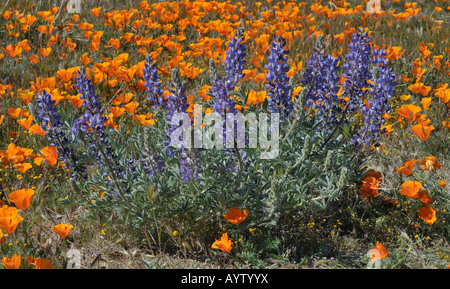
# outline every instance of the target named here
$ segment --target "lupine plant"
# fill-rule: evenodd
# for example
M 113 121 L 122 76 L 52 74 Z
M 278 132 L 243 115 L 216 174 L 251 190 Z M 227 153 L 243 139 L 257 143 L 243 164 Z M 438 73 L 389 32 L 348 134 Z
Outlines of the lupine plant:
M 345 192 L 359 180 L 365 171 L 361 169 L 370 152 L 368 147 L 362 155 L 360 146 L 369 144 L 380 135 L 384 112 L 389 112 L 389 99 L 393 93 L 393 75 L 384 58 L 385 52 L 370 49 L 368 33 L 361 31 L 354 35 L 343 64 L 345 83 L 339 84 L 339 59 L 325 53 L 323 39 L 319 39 L 307 64 L 302 83 L 304 88 L 298 97 L 293 97 L 288 71 L 286 40 L 279 36 L 273 40 L 266 65 L 268 98 L 262 106 L 248 106 L 246 112 L 280 114 L 279 154 L 275 158 L 266 160 L 258 157 L 270 147 L 211 149 L 171 146 L 170 136 L 185 121 L 193 127 L 193 120 L 174 118 L 180 113 L 188 113 L 190 104 L 177 69 L 173 69 L 169 93 L 165 95 L 152 56 L 148 57 L 143 72 L 150 111 L 154 113 L 155 125 L 133 128 L 129 144 L 125 149 L 120 143 L 124 138 L 123 131 L 114 131 L 106 126 L 107 119 L 92 83 L 87 79 L 83 69 L 79 70 L 75 85 L 83 100 L 82 113 L 75 120 L 71 134 L 73 141 L 92 153 L 90 161 L 85 164 L 91 168 L 87 180 L 72 184 L 83 194 L 96 201 L 89 204 L 92 213 L 108 218 L 113 213 L 138 235 L 150 242 L 156 234 L 159 240 L 165 236 L 162 221 L 174 218 L 185 222 L 187 227 L 216 224 L 227 207 L 239 206 L 248 208 L 249 216 L 244 228 L 259 227 L 268 234 L 285 215 L 313 210 L 330 211 L 335 205 L 346 201 Z M 210 91 L 211 99 L 204 105 L 221 115 L 239 112 L 235 105 L 246 102 L 246 86 L 238 86 L 246 65 L 245 56 L 244 31 L 239 29 L 229 43 L 224 65 L 225 77 L 215 69 Z M 66 142 L 54 107 L 45 92 L 37 101 L 41 109 L 39 115 L 50 132 L 49 138 L 63 153 Z M 226 138 L 225 121 L 218 123 L 223 130 L 224 144 Z M 101 197 L 92 195 L 92 187 L 98 188 L 96 193 L 105 192 Z M 74 150 L 78 155 L 90 155 L 86 151 Z M 269 117 L 269 122 L 275 122 L 274 118 Z M 353 138 L 347 131 L 354 131 Z

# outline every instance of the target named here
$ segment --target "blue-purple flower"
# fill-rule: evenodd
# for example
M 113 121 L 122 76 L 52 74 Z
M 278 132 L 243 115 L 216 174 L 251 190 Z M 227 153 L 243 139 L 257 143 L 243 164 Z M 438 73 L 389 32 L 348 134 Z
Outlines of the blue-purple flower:
M 268 110 L 272 113 L 279 113 L 282 119 L 289 114 L 293 107 L 292 98 L 290 93 L 291 87 L 289 84 L 289 78 L 287 75 L 289 68 L 287 64 L 287 55 L 289 51 L 285 49 L 286 43 L 285 38 L 278 36 L 272 43 L 268 59 L 268 63 L 265 67 L 268 71 L 266 78 L 267 84 L 265 85 L 268 90 L 267 94 L 268 98 Z
M 146 62 L 145 61 L 145 66 L 143 70 L 143 77 L 145 81 L 144 85 L 148 88 L 146 91 L 148 95 L 147 101 L 154 103 L 154 109 L 160 106 L 165 109 L 167 105 L 167 100 L 163 97 L 164 90 L 162 87 L 159 75 L 155 63 L 150 53 Z
M 225 84 L 225 88 L 229 91 L 234 90 L 235 86 L 240 79 L 244 77 L 243 71 L 244 69 L 246 53 L 246 47 L 244 41 L 244 31 L 240 27 L 235 33 L 235 37 L 231 38 L 228 44 L 228 48 L 226 58 L 224 62 L 225 69 L 226 75 Z

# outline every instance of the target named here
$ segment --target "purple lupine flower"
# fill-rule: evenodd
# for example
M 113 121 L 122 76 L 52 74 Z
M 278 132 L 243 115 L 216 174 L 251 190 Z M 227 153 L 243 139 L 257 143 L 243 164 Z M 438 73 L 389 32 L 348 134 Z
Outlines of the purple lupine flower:
M 229 92 L 226 88 L 225 83 L 219 75 L 217 75 L 213 85 L 211 89 L 213 98 L 211 100 L 212 102 L 210 107 L 223 116 L 227 113 L 236 113 L 235 103 L 231 98 Z
M 167 100 L 163 97 L 164 89 L 162 88 L 160 78 L 155 64 L 151 54 L 150 53 L 146 62 L 145 61 L 145 66 L 143 70 L 143 77 L 145 81 L 144 85 L 148 88 L 146 91 L 148 95 L 147 101 L 155 103 L 154 108 L 155 109 L 160 106 L 165 109 L 167 105 Z
M 143 171 L 151 177 L 155 177 L 157 173 L 163 173 L 164 171 L 164 166 L 163 168 L 164 163 L 160 158 L 158 154 L 154 151 L 152 153 L 148 153 L 144 151 L 142 157 L 141 162 L 143 166 Z
M 321 129 L 329 130 L 338 123 L 338 119 L 342 113 L 342 109 L 337 95 L 339 91 L 339 77 L 337 73 L 339 69 L 339 59 L 325 53 L 325 49 L 319 39 L 312 52 L 311 57 L 307 60 L 305 73 L 303 74 L 304 78 L 301 85 L 304 86 L 305 96 L 306 101 L 305 105 L 317 111 L 318 118 L 318 122 L 321 122 Z
M 75 85 L 77 92 L 81 94 L 80 100 L 81 99 L 85 100 L 84 101 L 81 106 L 85 108 L 85 113 L 79 118 L 74 122 L 73 133 L 75 134 L 79 132 L 80 130 L 85 133 L 87 139 L 91 139 L 94 133 L 95 134 L 99 135 L 102 140 L 106 139 L 106 127 L 104 124 L 108 119 L 102 115 L 104 111 L 102 107 L 102 103 L 98 99 L 98 97 L 95 92 L 95 89 L 91 81 L 86 78 L 86 74 L 82 68 L 80 68 L 77 75 Z M 94 140 L 91 140 L 90 145 L 91 147 L 95 146 Z
M 40 108 L 37 115 L 38 120 L 42 123 L 42 129 L 45 131 L 49 141 L 57 147 L 58 156 L 60 160 L 67 164 L 67 168 L 73 165 L 78 161 L 74 154 L 72 150 L 69 146 L 69 142 L 65 134 L 62 130 L 63 124 L 60 116 L 55 105 L 56 101 L 52 99 L 50 94 L 49 94 L 44 90 L 39 93 L 39 95 L 35 101 Z M 68 162 L 70 158 L 70 164 Z
M 97 113 L 101 114 L 105 113 L 102 107 L 102 103 L 98 100 L 98 96 L 95 93 L 95 89 L 91 81 L 87 79 L 85 70 L 81 67 L 78 71 L 78 76 L 76 77 L 76 81 L 75 85 L 77 92 L 81 94 L 80 99 L 84 100 L 81 106 L 89 110 L 93 114 L 97 114 Z
M 198 150 L 181 148 L 180 153 L 180 162 L 179 160 L 180 168 L 179 172 L 181 177 L 185 183 L 189 183 L 191 180 L 198 181 L 198 176 L 201 170 L 200 162 L 200 158 L 198 154 Z
M 368 36 L 368 32 L 361 29 L 359 29 L 358 33 L 354 33 L 350 44 L 349 45 L 350 52 L 345 55 L 346 62 L 343 66 L 344 70 L 342 76 L 346 79 L 342 86 L 342 90 L 341 99 L 348 98 L 348 106 L 347 113 L 351 113 L 364 107 L 364 99 L 366 99 L 368 92 L 367 88 L 368 84 L 367 79 L 368 81 L 371 77 L 369 69 L 370 64 L 371 50 L 370 44 L 371 40 Z
M 391 109 L 388 101 L 393 97 L 394 92 L 394 88 L 396 84 L 395 79 L 395 75 L 390 67 L 388 67 L 387 52 L 383 50 L 378 51 L 376 49 L 372 51 L 373 56 L 372 63 L 374 66 L 371 71 L 372 74 L 370 88 L 369 92 L 371 97 L 367 100 L 368 106 L 361 107 L 361 113 L 363 116 L 364 122 L 352 140 L 355 145 L 370 145 L 374 142 L 378 142 L 380 135 L 385 132 L 380 128 L 385 122 L 384 113 L 391 114 Z
M 291 100 L 289 80 L 287 73 L 289 68 L 286 62 L 289 51 L 284 48 L 286 46 L 286 42 L 285 38 L 278 36 L 272 43 L 268 59 L 268 63 L 265 67 L 268 71 L 266 78 L 267 84 L 265 85 L 268 90 L 268 110 L 272 113 L 280 113 L 281 116 L 288 116 L 293 107 L 293 104 Z
M 170 93 L 168 97 L 167 109 L 168 111 L 166 118 L 169 125 L 168 130 L 168 134 L 165 138 L 170 138 L 171 135 L 178 126 L 180 124 L 172 124 L 172 120 L 176 112 L 177 113 L 186 113 L 189 107 L 189 105 L 185 89 L 179 77 L 178 70 L 174 69 L 172 72 L 172 86 L 174 87 L 169 89 Z M 189 149 L 182 146 L 179 148 L 180 158 L 179 162 L 180 168 L 180 177 L 188 184 L 192 179 L 197 181 L 200 170 L 200 157 L 197 153 L 198 149 Z M 166 146 L 166 150 L 169 157 L 172 157 L 175 153 L 174 149 L 168 146 L 170 141 L 164 141 L 164 145 Z
M 244 32 L 242 28 L 239 28 L 235 33 L 235 37 L 231 38 L 228 44 L 228 48 L 226 58 L 224 62 L 226 75 L 225 84 L 225 88 L 229 91 L 233 91 L 235 87 L 239 80 L 245 76 L 243 73 L 245 63 L 246 51 L 246 47 L 244 41 Z
M 78 72 L 75 87 L 77 88 L 77 92 L 83 95 L 79 98 L 84 100 L 82 105 L 85 109 L 84 114 L 79 118 L 75 120 L 72 132 L 74 135 L 80 133 L 80 132 L 84 134 L 84 138 L 88 140 L 88 144 L 91 148 L 91 154 L 95 156 L 97 161 L 101 164 L 104 164 L 103 156 L 100 152 L 101 149 L 114 160 L 117 158 L 113 152 L 111 145 L 108 140 L 108 132 L 105 123 L 108 119 L 103 115 L 104 111 L 102 107 L 102 103 L 98 100 L 98 96 L 96 95 L 94 86 L 91 81 L 87 79 L 84 69 L 80 68 Z M 120 169 L 115 173 L 119 174 Z

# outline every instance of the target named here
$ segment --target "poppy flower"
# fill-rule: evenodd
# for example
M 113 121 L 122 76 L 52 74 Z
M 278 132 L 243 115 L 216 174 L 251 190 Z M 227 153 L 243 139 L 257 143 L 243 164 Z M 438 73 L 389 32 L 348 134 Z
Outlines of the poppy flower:
M 50 166 L 54 166 L 57 162 L 57 158 L 58 156 L 57 152 L 57 148 L 52 146 L 47 146 L 40 150 L 40 151 L 45 159 L 45 160 Z
M 422 205 L 423 206 L 427 206 L 431 204 L 434 200 L 431 196 L 429 196 L 428 192 L 424 190 L 420 190 L 417 195 L 416 200 L 418 200 Z
M 441 188 L 445 188 L 447 184 L 447 181 L 444 181 L 441 180 L 437 181 L 437 183 Z
M 4 243 L 6 242 L 6 237 L 5 237 L 3 232 L 0 228 L 0 246 Z
M 111 107 L 110 110 L 114 117 L 118 118 L 119 117 L 120 117 L 125 110 L 125 108 L 115 107 Z
M 13 58 L 21 54 L 23 50 L 19 45 L 15 45 L 11 44 L 5 47 L 7 48 L 2 48 L 2 50 L 8 54 L 11 58 Z
M 408 121 L 411 122 L 415 121 L 417 119 L 419 115 L 418 113 L 422 110 L 419 106 L 414 105 L 410 104 L 412 105 L 404 105 L 398 109 L 397 113 Z
M 42 136 L 45 136 L 46 135 L 46 131 L 42 130 L 42 128 L 37 124 L 35 124 L 31 126 L 29 130 L 34 134 Z
M 415 93 L 420 94 L 425 97 L 425 96 L 429 95 L 428 94 L 431 90 L 431 86 L 425 86 L 423 83 L 419 82 L 414 84 L 413 84 L 409 86 L 408 85 L 408 89 Z
M 383 259 L 388 256 L 388 252 L 387 251 L 381 242 L 377 241 L 376 246 L 375 248 L 372 248 L 372 250 L 376 250 L 378 252 L 376 253 L 373 252 L 371 255 L 371 260 L 374 261 Z
M 379 194 L 378 188 L 382 181 L 382 177 L 381 173 L 371 169 L 362 179 L 363 183 L 361 189 L 361 195 L 367 198 L 372 197 L 377 197 Z
M 245 220 L 248 215 L 248 210 L 244 209 L 243 211 L 236 207 L 233 207 L 228 210 L 228 213 L 223 214 L 224 218 L 230 223 L 236 225 L 237 225 L 241 223 Z
M 402 48 L 403 47 L 396 46 L 395 47 L 391 47 L 387 49 L 388 55 L 387 57 L 388 59 L 397 60 L 402 56 L 403 52 L 401 54 L 400 52 Z
M 70 232 L 73 228 L 73 225 L 63 224 L 59 224 L 52 227 L 53 231 L 57 233 L 62 239 L 65 239 Z
M 420 218 L 428 224 L 432 225 L 437 219 L 436 214 L 436 212 L 434 208 L 430 206 L 423 206 L 418 212 Z
M 30 205 L 32 197 L 34 196 L 35 192 L 33 189 L 27 188 L 25 189 L 17 190 L 9 194 L 9 201 L 13 202 L 18 208 L 24 211 L 27 210 Z
M 422 106 L 424 110 L 428 110 L 430 104 L 432 103 L 431 98 L 432 97 L 427 97 L 429 98 L 423 98 L 421 101 Z
M 32 119 L 30 118 L 24 118 L 22 119 L 21 119 L 17 121 L 18 123 L 23 129 L 28 130 L 30 128 Z
M 12 234 L 15 230 L 19 222 L 23 220 L 23 216 L 16 216 L 19 211 L 17 208 L 13 207 L 3 207 L 1 208 L 0 209 L 0 227 L 4 229 L 8 234 Z
M 13 164 L 13 168 L 20 172 L 20 173 L 24 173 L 33 167 L 32 166 L 30 163 L 19 163 L 14 165 Z
M 51 265 L 51 261 L 52 260 L 48 259 L 35 258 L 34 261 L 34 265 L 36 268 L 37 269 L 54 269 L 53 265 L 52 267 Z
M 37 51 L 44 57 L 48 57 L 50 53 L 52 50 L 52 48 L 48 47 L 46 48 L 41 48 Z
M 425 171 L 430 171 L 428 170 L 435 171 L 435 169 L 441 166 L 442 166 L 442 164 L 436 161 L 436 157 L 434 156 L 429 156 L 422 159 L 420 161 L 420 167 Z
M 82 55 L 80 58 L 80 60 L 85 66 L 92 62 L 90 58 L 88 56 L 89 53 L 87 52 L 83 54 Z
M 15 118 L 19 117 L 20 114 L 22 110 L 21 108 L 14 109 L 16 108 L 11 107 L 8 111 L 8 112 L 12 118 L 17 119 Z
M 37 165 L 40 166 L 42 162 L 42 161 L 46 160 L 40 155 L 38 154 L 36 155 L 30 155 L 31 160 Z
M 100 12 L 102 8 L 103 7 L 99 7 L 91 9 L 91 14 L 98 18 L 100 14 Z
M 399 173 L 401 173 L 405 175 L 411 175 L 413 170 L 413 168 L 415 164 L 417 161 L 416 159 L 412 159 L 412 160 L 407 161 L 403 163 L 403 165 L 399 168 L 395 169 L 394 172 Z
M 429 136 L 431 132 L 431 131 L 435 129 L 433 125 L 427 125 L 421 124 L 419 123 L 411 128 L 411 130 L 415 135 L 416 136 L 423 141 L 425 141 Z
M 446 85 L 439 84 L 439 88 L 434 90 L 433 91 L 436 97 L 438 97 L 442 103 L 446 103 L 450 101 L 450 88 L 448 88 L 448 83 L 444 84 Z
M 11 259 L 8 257 L 4 257 L 2 258 L 2 262 L 3 266 L 7 269 L 19 269 L 21 262 L 21 256 L 19 255 L 13 255 Z
M 139 103 L 134 101 L 132 102 L 131 102 L 125 105 L 124 108 L 126 110 L 132 115 L 136 112 L 136 110 L 139 105 Z
M 227 253 L 231 251 L 231 244 L 232 244 L 231 240 L 228 239 L 228 237 L 227 233 L 223 233 L 220 239 L 215 241 L 212 245 L 211 247 L 215 249 L 219 249 Z
M 407 181 L 401 185 L 401 190 L 400 188 L 399 193 L 408 197 L 412 199 L 416 199 L 419 191 L 422 186 L 422 185 L 420 182 L 416 181 Z
M 74 73 L 75 73 L 78 71 L 79 67 L 70 67 L 72 68 L 65 69 L 61 69 L 56 72 L 55 75 L 59 78 L 64 82 L 69 82 L 72 78 Z

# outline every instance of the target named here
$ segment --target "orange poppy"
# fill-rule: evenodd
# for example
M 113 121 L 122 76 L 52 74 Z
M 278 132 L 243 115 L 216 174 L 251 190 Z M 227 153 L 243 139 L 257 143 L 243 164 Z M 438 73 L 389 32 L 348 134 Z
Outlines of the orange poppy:
M 432 102 L 431 99 L 431 97 L 427 97 L 429 98 L 423 98 L 421 101 L 422 106 L 424 110 L 428 110 L 429 107 Z
M 98 18 L 100 14 L 100 12 L 102 8 L 103 7 L 99 7 L 91 9 L 91 14 Z
M 227 233 L 223 233 L 220 239 L 215 241 L 212 245 L 212 248 L 217 249 L 219 249 L 225 252 L 230 252 L 231 250 L 231 244 L 232 244 L 231 240 L 228 239 L 228 237 Z
M 61 69 L 56 72 L 55 75 L 59 78 L 64 82 L 69 82 L 73 76 L 73 74 L 77 72 L 79 68 L 80 67 L 70 67 L 72 68 L 65 69 Z
M 241 223 L 247 218 L 248 214 L 248 210 L 244 209 L 245 210 L 240 210 L 240 209 L 236 207 L 233 207 L 228 210 L 228 213 L 224 213 L 223 215 L 226 220 L 230 223 L 236 225 L 240 224 Z
M 15 45 L 11 44 L 5 47 L 7 48 L 2 48 L 2 50 L 8 54 L 11 58 L 13 58 L 21 54 L 23 50 L 19 45 Z
M 33 263 L 37 270 L 38 269 L 54 269 L 53 265 L 52 267 L 51 265 L 51 261 L 52 260 L 48 259 L 35 258 Z
M 401 190 L 400 188 L 399 193 L 408 197 L 412 199 L 416 199 L 419 191 L 422 186 L 422 185 L 420 182 L 416 181 L 407 181 L 401 185 Z
M 16 119 L 20 114 L 22 109 L 20 108 L 14 109 L 16 108 L 11 107 L 8 111 L 8 112 L 12 118 Z
M 399 173 L 401 173 L 405 175 L 411 175 L 413 170 L 413 168 L 415 164 L 417 161 L 416 159 L 412 159 L 412 160 L 407 161 L 403 163 L 403 164 L 400 168 L 394 169 L 394 172 Z
M 120 117 L 125 110 L 125 108 L 115 107 L 111 107 L 110 110 L 114 117 L 118 118 L 119 117 Z
M 30 205 L 32 197 L 34 196 L 35 192 L 33 189 L 27 188 L 25 189 L 17 190 L 9 194 L 9 201 L 13 202 L 18 208 L 24 211 L 27 210 Z
M 39 166 L 41 165 L 42 161 L 46 160 L 42 157 L 42 156 L 38 154 L 39 155 L 30 155 L 30 157 L 35 164 Z
M 57 152 L 57 148 L 52 146 L 47 146 L 40 150 L 44 157 L 46 162 L 51 166 L 53 166 L 57 163 L 57 159 L 58 155 Z
M 20 173 L 24 173 L 33 167 L 32 166 L 30 163 L 19 163 L 14 165 L 13 164 L 13 168 L 20 172 Z
M 378 253 L 373 252 L 371 255 L 371 260 L 373 261 L 380 260 L 388 256 L 388 252 L 387 251 L 381 242 L 377 241 L 376 246 L 375 248 L 372 248 L 372 250 L 376 250 L 377 252 Z
M 433 207 L 429 206 L 423 206 L 418 212 L 420 218 L 428 224 L 432 224 L 437 220 L 436 213 L 435 209 Z
M 3 232 L 0 228 L 0 246 L 6 242 L 6 237 L 5 237 Z
M 31 101 L 33 97 L 33 92 L 28 90 L 27 89 L 24 93 L 21 89 L 18 91 L 18 95 L 16 96 L 23 101 L 22 102 L 26 105 L 28 105 Z M 20 94 L 19 92 L 20 91 Z
M 420 190 L 417 195 L 416 199 L 423 205 L 421 206 L 426 206 L 432 203 L 435 200 L 430 196 L 429 196 L 428 192 L 424 190 Z
M 28 149 L 17 146 L 13 143 L 11 143 L 8 147 L 7 151 L 6 152 L 8 161 L 11 163 L 23 163 L 28 157 L 32 152 L 32 149 Z
M 430 125 L 426 125 L 419 123 L 411 128 L 411 131 L 415 133 L 415 137 L 416 136 L 423 141 L 425 141 L 429 136 L 431 132 L 431 131 L 435 129 L 434 126 Z
M 37 51 L 44 57 L 48 57 L 50 53 L 52 50 L 52 48 L 48 47 L 46 48 L 41 48 Z
M 65 239 L 70 232 L 73 228 L 73 225 L 63 224 L 59 224 L 52 227 L 53 231 L 57 233 L 62 239 Z
M 414 84 L 413 84 L 409 86 L 408 85 L 408 89 L 415 93 L 420 94 L 425 97 L 426 96 L 427 96 L 431 89 L 431 86 L 425 86 L 423 83 L 419 82 Z
M 124 109 L 128 111 L 129 113 L 133 115 L 136 111 L 136 110 L 139 105 L 139 103 L 134 101 L 132 102 L 131 102 L 125 105 Z
M 35 124 L 31 126 L 29 130 L 34 134 L 42 136 L 45 136 L 46 135 L 46 131 L 42 130 L 42 128 L 37 124 Z
M 16 216 L 19 211 L 17 208 L 13 207 L 3 207 L 1 208 L 0 209 L 0 227 L 4 229 L 8 234 L 12 234 L 15 230 L 19 222 L 23 220 L 23 216 Z
M 85 65 L 87 65 L 92 62 L 90 58 L 88 56 L 89 53 L 87 52 L 81 55 L 83 56 L 80 57 L 80 61 Z
M 433 91 L 436 97 L 439 97 L 441 102 L 444 103 L 446 103 L 450 101 L 450 88 L 448 88 L 448 83 L 444 84 L 446 85 L 440 84 L 439 83 L 439 88 L 434 90 Z
M 412 122 L 418 118 L 419 114 L 418 114 L 422 109 L 418 106 L 412 104 L 410 105 L 404 105 L 398 109 L 397 113 L 408 121 L 411 122 Z
M 387 57 L 388 59 L 397 60 L 402 56 L 403 52 L 401 54 L 400 52 L 402 48 L 403 47 L 396 46 L 395 47 L 391 47 L 387 49 L 388 55 Z
M 420 166 L 424 171 L 428 171 L 429 170 L 433 171 L 437 168 L 441 166 L 442 166 L 442 164 L 436 161 L 436 157 L 434 156 L 429 156 L 422 159 L 420 161 Z
M 31 125 L 32 117 L 30 118 L 24 118 L 17 121 L 20 126 L 24 129 L 27 130 L 29 129 Z
M 2 258 L 2 262 L 3 266 L 7 269 L 19 269 L 21 262 L 21 256 L 19 255 L 13 255 L 11 259 L 8 257 L 4 257 Z
M 372 197 L 377 197 L 379 194 L 378 188 L 382 181 L 382 177 L 381 173 L 371 169 L 362 179 L 363 183 L 361 189 L 361 195 L 367 198 Z
M 441 188 L 445 188 L 447 184 L 447 181 L 444 181 L 441 180 L 437 181 L 437 183 Z

